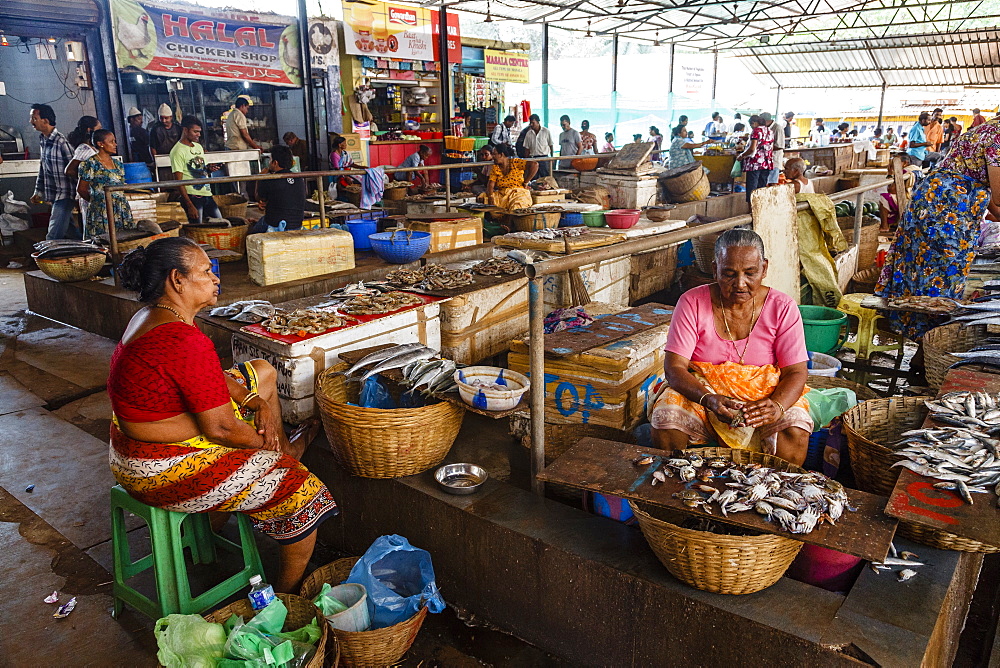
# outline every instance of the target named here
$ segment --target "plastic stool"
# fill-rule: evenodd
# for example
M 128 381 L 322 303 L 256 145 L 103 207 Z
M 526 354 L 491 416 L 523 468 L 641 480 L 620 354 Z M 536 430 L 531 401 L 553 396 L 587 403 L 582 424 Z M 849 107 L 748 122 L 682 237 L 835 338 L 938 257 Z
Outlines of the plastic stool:
M 125 489 L 116 484 L 111 490 L 112 545 L 114 561 L 113 583 L 114 617 L 118 618 L 126 602 L 154 620 L 169 614 L 200 614 L 247 587 L 250 576 L 264 575 L 250 520 L 245 514 L 236 513 L 241 545 L 220 537 L 212 530 L 208 514 L 175 512 L 149 506 L 131 497 Z M 239 572 L 192 599 L 184 548 L 189 548 L 194 564 L 214 563 L 217 557 L 217 548 L 236 553 L 242 553 L 244 566 Z M 149 528 L 152 553 L 135 561 L 131 560 L 124 514 L 126 510 L 145 520 Z M 151 599 L 127 584 L 127 580 L 151 568 L 154 572 L 157 601 Z
M 854 341 L 845 342 L 842 346 L 843 349 L 853 350 L 858 358 L 868 359 L 873 352 L 882 351 L 895 351 L 901 354 L 903 346 L 903 336 L 879 329 L 877 324 L 883 319 L 875 309 L 861 306 L 861 301 L 871 295 L 864 293 L 854 293 L 844 295 L 837 308 L 842 312 L 858 319 L 857 335 Z M 879 334 L 883 337 L 892 336 L 897 340 L 891 345 L 874 345 L 875 334 Z

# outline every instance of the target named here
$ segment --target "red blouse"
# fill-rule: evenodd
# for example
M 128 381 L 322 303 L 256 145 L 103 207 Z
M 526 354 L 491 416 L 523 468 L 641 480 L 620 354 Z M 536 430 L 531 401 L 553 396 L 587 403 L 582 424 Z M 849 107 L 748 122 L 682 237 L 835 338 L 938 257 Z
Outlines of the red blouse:
M 160 325 L 127 344 L 119 343 L 111 359 L 108 390 L 114 413 L 123 420 L 131 422 L 151 422 L 165 419 L 186 413 L 199 413 L 229 403 L 230 396 L 219 358 L 211 341 L 195 326 L 176 321 Z

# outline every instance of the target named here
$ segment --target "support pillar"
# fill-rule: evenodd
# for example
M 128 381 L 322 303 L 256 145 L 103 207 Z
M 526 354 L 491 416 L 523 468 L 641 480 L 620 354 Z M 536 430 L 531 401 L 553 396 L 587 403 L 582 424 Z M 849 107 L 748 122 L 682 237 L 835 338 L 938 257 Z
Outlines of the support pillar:
M 546 21 L 543 25 L 542 62 L 542 113 L 541 118 L 543 126 L 548 126 L 549 118 L 549 70 L 548 66 L 549 62 L 549 25 Z
M 305 139 L 309 148 L 309 164 L 302 167 L 302 171 L 309 171 L 316 168 L 319 151 L 315 123 L 314 102 L 312 92 L 312 76 L 311 57 L 308 33 L 309 29 L 308 13 L 305 0 L 298 0 L 298 19 L 302 84 L 303 88 L 303 107 L 305 119 L 306 137 Z

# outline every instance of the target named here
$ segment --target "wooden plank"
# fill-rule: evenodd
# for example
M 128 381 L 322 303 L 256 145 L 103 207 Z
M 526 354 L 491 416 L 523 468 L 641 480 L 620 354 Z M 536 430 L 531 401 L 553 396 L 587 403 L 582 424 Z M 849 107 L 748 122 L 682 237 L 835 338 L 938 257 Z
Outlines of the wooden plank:
M 974 504 L 966 504 L 956 492 L 936 489 L 932 486 L 937 480 L 924 477 L 903 468 L 885 508 L 889 515 L 917 524 L 943 530 L 958 536 L 990 545 L 1000 546 L 1000 514 L 998 507 L 998 497 L 992 490 L 985 494 L 973 494 Z M 993 393 L 1000 393 L 1000 375 L 980 372 L 961 368 L 948 371 L 938 395 L 955 391 L 981 391 Z M 929 417 L 923 426 L 937 426 Z
M 607 170 L 635 171 L 639 166 L 648 161 L 655 146 L 655 144 L 651 142 L 625 144 L 606 167 Z
M 704 517 L 704 511 L 689 509 L 670 495 L 683 489 L 683 484 L 673 477 L 654 487 L 649 483 L 656 464 L 641 469 L 631 463 L 639 456 L 649 454 L 668 457 L 670 453 L 632 445 L 585 437 L 539 474 L 541 480 L 622 497 Z M 754 512 L 733 513 L 724 518 L 716 511 L 712 516 L 715 520 L 836 550 L 874 561 L 883 561 L 887 555 L 898 522 L 883 512 L 886 498 L 851 489 L 848 493 L 850 501 L 858 510 L 854 512 L 845 512 L 835 526 L 823 525 L 804 535 L 789 534 Z M 722 487 L 721 482 L 716 482 L 710 486 Z
M 797 214 L 794 187 L 790 184 L 785 184 L 756 189 L 752 194 L 751 203 L 754 230 L 761 236 L 769 261 L 767 276 L 763 283 L 792 297 L 798 303 L 800 299 L 800 269 Z
M 600 316 L 589 325 L 572 328 L 545 336 L 545 353 L 558 358 L 580 353 L 598 346 L 603 346 L 626 337 L 670 322 L 672 309 L 663 304 L 650 303 L 637 307 L 628 309 L 619 313 Z
M 461 407 L 470 412 L 496 419 L 509 417 L 529 405 L 530 391 L 523 395 L 520 403 L 512 409 L 504 411 L 489 411 L 473 407 L 463 401 L 457 392 L 447 393 L 435 393 L 430 396 Z M 367 355 L 392 346 L 387 344 L 339 353 L 340 359 L 348 364 L 352 365 Z M 400 369 L 391 369 L 380 373 L 383 377 L 397 384 L 402 380 L 402 373 Z

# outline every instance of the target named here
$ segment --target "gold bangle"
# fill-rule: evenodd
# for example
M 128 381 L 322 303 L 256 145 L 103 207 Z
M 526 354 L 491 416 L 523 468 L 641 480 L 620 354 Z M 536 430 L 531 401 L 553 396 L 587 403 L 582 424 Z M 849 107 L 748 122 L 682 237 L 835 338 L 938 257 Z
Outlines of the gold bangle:
M 785 407 L 779 402 L 777 400 L 771 399 L 771 401 L 777 405 L 781 410 L 781 414 L 784 415 L 786 411 Z
M 702 402 L 704 398 L 711 395 L 713 393 L 709 392 L 705 392 L 699 399 L 698 404 L 703 406 Z
M 248 403 L 259 396 L 256 391 L 250 391 L 247 395 L 239 404 L 239 408 L 241 411 L 246 409 Z

